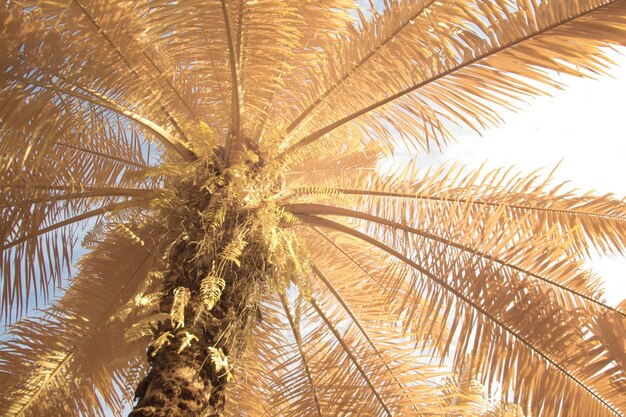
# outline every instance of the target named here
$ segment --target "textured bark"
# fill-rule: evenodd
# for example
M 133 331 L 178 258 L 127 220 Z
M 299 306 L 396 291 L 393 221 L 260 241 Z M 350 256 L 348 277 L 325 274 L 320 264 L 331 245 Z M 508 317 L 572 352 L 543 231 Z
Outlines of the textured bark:
M 185 325 L 177 329 L 173 321 L 167 320 L 160 326 L 155 334 L 154 340 L 163 335 L 169 335 L 169 342 L 157 350 L 152 345 L 147 353 L 150 371 L 137 387 L 135 397 L 139 401 L 128 417 L 220 416 L 225 404 L 225 388 L 232 376 L 230 368 L 245 348 L 246 336 L 256 321 L 256 301 L 250 297 L 255 284 L 237 277 L 234 273 L 229 275 L 230 280 L 218 303 L 210 312 L 206 310 L 199 295 L 199 280 L 185 280 L 173 273 L 167 285 L 170 289 L 161 304 L 161 312 L 170 312 L 174 299 L 172 289 L 185 285 L 191 292 L 191 297 L 185 309 Z M 218 364 L 227 360 L 229 365 L 225 367 Z M 183 347 L 186 339 L 189 343 Z
M 219 411 L 223 406 L 223 388 L 209 366 L 201 366 L 205 355 L 199 347 L 189 348 L 180 355 L 176 352 L 176 348 L 173 344 L 167 347 L 152 360 L 150 372 L 140 384 L 135 394 L 140 400 L 129 416 L 136 417 L 165 417 L 219 415 Z
M 217 232 L 206 219 L 206 212 L 211 209 L 210 201 L 219 197 L 199 192 L 180 192 L 187 202 L 181 207 L 176 207 L 162 217 L 169 219 L 168 227 L 176 230 L 178 236 L 167 250 L 162 288 L 164 295 L 160 302 L 159 311 L 167 319 L 160 321 L 147 354 L 150 371 L 137 387 L 135 397 L 138 401 L 129 417 L 221 416 L 225 402 L 225 387 L 232 378 L 231 367 L 245 350 L 247 338 L 257 320 L 259 293 L 266 275 L 259 266 L 267 263 L 262 256 L 263 251 L 251 236 L 246 242 L 236 261 L 228 260 L 225 248 L 236 239 L 236 226 L 244 221 L 245 216 L 233 203 L 229 209 L 230 216 L 224 219 Z M 224 280 L 223 290 L 215 305 L 207 305 L 207 295 L 202 290 L 202 282 L 211 275 Z M 174 315 L 177 292 L 188 294 L 183 308 Z M 190 184 L 185 190 L 194 190 Z

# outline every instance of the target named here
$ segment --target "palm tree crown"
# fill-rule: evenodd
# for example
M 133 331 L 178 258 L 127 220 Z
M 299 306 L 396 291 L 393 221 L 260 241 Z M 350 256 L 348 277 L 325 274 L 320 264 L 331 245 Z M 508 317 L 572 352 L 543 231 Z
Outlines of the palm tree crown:
M 557 85 L 551 71 L 581 76 L 603 73 L 611 63 L 603 48 L 626 43 L 626 0 L 386 0 L 381 10 L 367 13 L 351 0 L 196 0 L 176 1 L 68 0 L 64 1 L 10 0 L 0 7 L 0 207 L 2 227 L 2 316 L 10 322 L 63 286 L 64 293 L 38 316 L 14 321 L 0 345 L 0 410 L 4 416 L 104 415 L 108 408 L 120 413 L 126 397 L 138 400 L 130 416 L 357 416 L 624 416 L 626 412 L 626 304 L 607 306 L 598 280 L 584 265 L 590 251 L 622 254 L 626 248 L 626 204 L 610 196 L 567 193 L 534 175 L 525 178 L 505 170 L 485 172 L 450 166 L 423 171 L 412 162 L 381 175 L 378 163 L 401 146 L 417 156 L 452 139 L 449 129 L 456 125 L 482 130 L 499 122 L 499 112 Z M 69 283 L 64 282 L 79 235 L 85 250 Z

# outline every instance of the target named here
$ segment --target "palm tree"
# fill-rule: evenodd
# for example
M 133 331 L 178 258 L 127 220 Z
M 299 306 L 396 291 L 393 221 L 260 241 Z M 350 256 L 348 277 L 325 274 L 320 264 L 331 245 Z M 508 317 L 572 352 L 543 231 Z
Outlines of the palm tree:
M 626 412 L 626 305 L 607 306 L 597 278 L 584 266 L 590 252 L 621 253 L 626 249 L 626 204 L 612 197 L 565 192 L 534 175 L 523 177 L 504 170 L 485 172 L 451 166 L 423 171 L 413 162 L 381 175 L 378 163 L 401 146 L 417 156 L 452 139 L 449 130 L 454 124 L 480 130 L 498 123 L 498 113 L 557 85 L 550 71 L 579 75 L 601 74 L 610 66 L 603 47 L 626 43 L 626 0 L 390 0 L 369 16 L 350 0 L 254 1 L 198 1 L 24 0 L 4 2 L 0 14 L 0 117 L 2 257 L 2 316 L 11 323 L 0 349 L 0 409 L 5 416 L 104 415 L 106 408 L 119 413 L 127 395 L 138 399 L 130 416 L 234 416 L 435 415 L 624 416 Z M 68 284 L 63 280 L 80 236 L 85 249 Z M 28 309 L 48 301 L 62 286 L 63 295 L 34 318 L 20 318 Z

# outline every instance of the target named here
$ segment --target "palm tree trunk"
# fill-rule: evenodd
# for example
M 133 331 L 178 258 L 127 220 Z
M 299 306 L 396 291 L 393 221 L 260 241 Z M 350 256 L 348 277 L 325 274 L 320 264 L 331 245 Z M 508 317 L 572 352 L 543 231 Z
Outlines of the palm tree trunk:
M 135 393 L 138 402 L 129 417 L 219 416 L 225 401 L 224 390 L 227 377 L 217 375 L 214 368 L 207 359 L 207 348 L 199 343 L 193 344 L 179 354 L 177 343 L 172 343 L 159 351 L 150 361 L 151 368 L 148 374 L 139 385 Z
M 221 296 L 215 305 L 207 308 L 206 295 L 202 291 L 202 277 L 206 277 L 214 260 L 197 255 L 197 245 L 185 240 L 177 243 L 170 252 L 169 270 L 165 278 L 164 293 L 159 308 L 161 315 L 169 318 L 160 323 L 147 352 L 150 369 L 135 391 L 136 404 L 129 417 L 221 416 L 226 402 L 225 388 L 232 378 L 232 366 L 245 350 L 247 337 L 257 320 L 258 294 L 255 279 L 246 279 L 245 269 L 232 265 L 223 273 L 225 284 Z

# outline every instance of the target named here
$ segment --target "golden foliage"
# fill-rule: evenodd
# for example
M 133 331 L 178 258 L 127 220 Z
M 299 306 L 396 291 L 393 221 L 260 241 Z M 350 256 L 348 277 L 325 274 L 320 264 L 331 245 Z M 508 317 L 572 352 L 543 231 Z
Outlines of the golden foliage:
M 244 239 L 248 232 L 247 227 L 243 226 L 239 226 L 234 229 L 233 235 L 231 239 L 226 245 L 219 255 L 223 262 L 222 261 L 217 269 L 222 270 L 225 266 L 225 262 L 231 262 L 237 266 L 241 266 L 240 258 L 247 243 Z
M 186 348 L 190 346 L 193 341 L 198 341 L 198 337 L 188 332 L 183 332 L 185 333 L 181 334 L 179 347 L 177 351 L 178 354 L 182 353 Z
M 626 43 L 626 0 L 388 0 L 381 11 L 366 11 L 351 0 L 285 1 L 66 1 L 13 0 L 0 6 L 0 129 L 1 317 L 9 321 L 50 299 L 57 287 L 68 288 L 56 303 L 37 317 L 14 322 L 0 345 L 0 414 L 22 416 L 54 415 L 101 416 L 107 407 L 118 413 L 144 368 L 142 349 L 153 355 L 171 344 L 184 356 L 203 338 L 187 326 L 203 314 L 212 320 L 227 292 L 245 289 L 261 305 L 242 308 L 241 327 L 255 323 L 247 353 L 209 349 L 210 365 L 230 379 L 226 415 L 249 416 L 353 415 L 526 416 L 620 417 L 626 413 L 626 308 L 605 303 L 599 281 L 584 265 L 591 251 L 623 255 L 626 250 L 626 203 L 613 197 L 569 192 L 534 173 L 524 176 L 501 170 L 488 172 L 449 166 L 423 171 L 413 162 L 382 175 L 377 164 L 401 145 L 415 156 L 451 140 L 454 124 L 480 130 L 499 122 L 499 112 L 559 86 L 551 71 L 580 76 L 602 74 L 611 63 L 603 48 Z M 65 285 L 78 236 L 90 251 L 80 258 L 78 273 Z M 154 327 L 171 322 L 173 331 L 153 336 Z M 234 329 L 220 329 L 222 338 L 232 337 Z M 495 384 L 501 396 L 491 397 Z
M 223 291 L 226 285 L 224 279 L 213 274 L 209 274 L 207 277 L 202 280 L 200 286 L 200 290 L 205 308 L 209 311 L 213 309 L 213 308 L 220 298 Z
M 189 301 L 191 294 L 189 289 L 184 287 L 178 287 L 173 290 L 174 301 L 173 301 L 170 313 L 171 320 L 174 328 L 175 329 L 183 328 L 185 325 L 185 310 Z
M 125 225 L 120 223 L 121 224 L 117 224 L 117 226 L 121 233 L 123 234 L 129 239 L 133 242 L 141 246 L 144 246 L 145 242 L 132 231 L 129 227 Z
M 217 374 L 221 376 L 226 375 L 227 382 L 231 382 L 232 378 L 231 369 L 228 361 L 228 357 L 224 353 L 221 348 L 217 348 L 209 347 L 209 353 L 211 357 L 211 362 L 215 368 Z
M 125 332 L 126 339 L 131 342 L 133 342 L 153 335 L 154 330 L 159 323 L 170 320 L 172 316 L 168 314 L 164 313 L 156 313 L 135 322 L 131 325 L 129 329 Z
M 171 343 L 171 339 L 175 336 L 169 332 L 166 332 L 161 335 L 150 343 L 149 347 L 151 350 L 150 356 L 155 356 L 162 347 Z
M 88 415 L 101 415 L 106 407 L 120 413 L 124 399 L 119 392 L 127 393 L 125 399 L 130 399 L 129 388 L 136 384 L 144 368 L 145 343 L 127 343 L 126 332 L 131 326 L 144 318 L 142 311 L 134 309 L 121 317 L 116 313 L 131 301 L 140 288 L 152 264 L 151 248 L 134 245 L 121 235 L 110 237 L 81 259 L 79 272 L 58 304 L 45 310 L 45 314 L 38 318 L 24 319 L 12 325 L 9 339 L 3 341 L 0 355 L 2 366 L 0 385 L 3 393 L 0 408 L 5 415 L 36 416 L 76 409 Z M 72 416 L 79 411 L 66 411 Z

